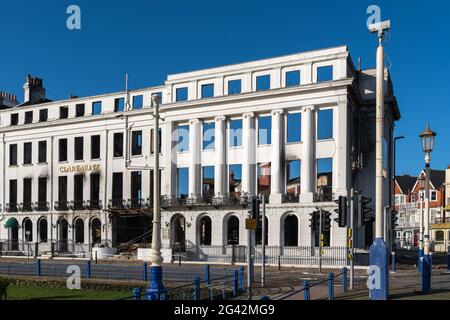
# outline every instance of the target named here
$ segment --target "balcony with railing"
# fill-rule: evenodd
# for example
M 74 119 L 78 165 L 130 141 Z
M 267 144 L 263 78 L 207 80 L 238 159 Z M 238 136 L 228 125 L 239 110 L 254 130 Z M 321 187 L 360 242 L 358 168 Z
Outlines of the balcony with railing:
M 216 208 L 223 207 L 246 207 L 248 204 L 251 197 L 248 193 L 228 193 L 224 195 L 217 194 L 219 195 L 206 194 L 202 197 L 196 197 L 192 194 L 188 197 L 172 197 L 165 195 L 161 197 L 160 203 L 161 207 L 166 209 L 168 208 L 185 207 L 189 209 L 193 209 L 198 207 L 202 207 L 209 206 Z
M 285 203 L 299 203 L 300 194 L 290 193 L 286 193 L 286 194 L 282 196 L 282 202 Z
M 87 206 L 86 206 L 88 210 L 101 210 L 103 208 L 102 203 L 102 201 L 98 199 L 93 199 L 95 200 L 88 200 L 87 202 Z
M 12 212 L 10 213 L 18 212 L 18 204 L 16 203 L 6 203 L 5 210 L 7 212 Z
M 74 201 L 70 201 L 70 205 L 69 206 L 71 210 L 75 210 L 78 211 L 82 210 L 86 210 L 86 201 L 82 200 L 72 200 Z
M 55 201 L 54 205 L 54 209 L 57 211 L 68 211 L 69 209 L 69 202 L 67 201 Z
M 35 209 L 35 211 L 44 212 L 46 212 L 50 210 L 50 206 L 49 202 L 45 201 L 39 201 L 37 202 L 36 202 L 34 207 Z
M 332 192 L 332 186 L 324 185 L 318 187 L 318 192 L 314 194 L 314 202 L 333 202 L 334 198 L 334 194 Z

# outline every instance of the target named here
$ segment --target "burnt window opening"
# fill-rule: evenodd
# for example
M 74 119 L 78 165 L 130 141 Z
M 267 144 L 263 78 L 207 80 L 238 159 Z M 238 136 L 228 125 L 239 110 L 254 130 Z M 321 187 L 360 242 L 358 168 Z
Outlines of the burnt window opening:
M 284 221 L 284 246 L 298 246 L 298 218 L 294 215 L 291 214 L 286 217 Z
M 113 153 L 114 151 L 114 157 L 123 157 L 123 133 L 114 133 L 113 139 L 114 141 L 114 148 Z
M 81 210 L 83 207 L 83 184 L 84 176 L 81 174 L 74 176 L 74 209 L 77 210 Z
M 9 165 L 12 166 L 16 166 L 17 164 L 17 144 L 11 144 L 9 148 L 10 153 L 9 158 Z
M 46 219 L 45 218 L 41 218 L 38 223 L 38 230 L 39 238 L 39 242 L 44 243 L 46 243 L 48 240 L 48 224 Z
M 32 179 L 30 178 L 24 178 L 23 181 L 23 211 L 31 211 L 32 209 Z
M 11 113 L 10 123 L 11 121 L 11 126 L 19 125 L 18 124 L 19 120 L 19 116 L 18 113 L 13 113 L 12 115 Z
M 100 174 L 98 173 L 92 173 L 90 176 L 90 204 L 91 208 L 96 209 L 98 209 L 100 204 Z
M 32 164 L 32 143 L 30 142 L 26 142 L 28 143 L 24 143 L 24 149 L 23 160 L 23 164 Z
M 75 153 L 74 159 L 75 161 L 79 160 L 83 160 L 84 155 L 83 154 L 84 145 L 83 141 L 83 137 L 75 137 L 74 142 L 74 155 Z
M 91 223 L 91 234 L 92 244 L 100 243 L 101 241 L 101 222 L 98 218 L 94 218 Z
M 123 173 L 121 172 L 115 172 L 114 174 L 113 172 L 112 187 L 112 205 L 117 208 L 118 206 L 119 208 L 122 206 L 123 194 Z
M 47 177 L 40 177 L 38 180 L 38 211 L 46 211 L 47 209 Z
M 63 162 L 67 161 L 67 139 L 59 139 L 59 162 Z
M 75 221 L 75 243 L 79 243 L 80 244 L 84 243 L 84 221 L 80 218 Z
M 65 107 L 60 107 L 59 114 L 59 118 L 62 119 L 67 119 L 69 115 L 69 108 L 64 106 Z
M 58 178 L 58 197 L 59 207 L 62 208 L 67 208 L 67 176 L 61 176 L 59 177 Z
M 33 111 L 29 111 L 25 112 L 25 119 L 24 123 L 27 124 L 31 124 L 33 121 Z
M 154 154 L 155 149 L 154 146 L 154 129 L 151 129 L 151 138 L 150 142 L 151 150 L 151 154 Z M 161 144 L 162 138 L 161 133 L 161 129 L 159 129 L 158 144 L 158 150 L 160 155 L 162 148 L 161 150 L 162 142 Z
M 214 181 L 215 167 L 213 166 L 205 166 L 203 167 L 202 168 L 202 194 L 204 198 L 210 198 L 214 196 L 215 192 L 215 179 Z
M 38 146 L 38 162 L 41 163 L 46 163 L 47 159 L 47 141 L 39 141 Z
M 91 159 L 100 159 L 100 135 L 93 135 L 95 136 L 91 136 Z
M 76 115 L 74 116 L 79 117 L 83 117 L 85 114 L 85 105 L 83 104 L 77 104 L 76 107 Z
M 17 180 L 14 179 L 9 181 L 9 200 L 10 210 L 15 211 L 16 211 L 17 205 Z
M 208 216 L 204 216 L 200 219 L 199 228 L 200 245 L 210 246 L 211 245 L 212 231 L 212 221 L 210 217 Z
M 141 202 L 142 194 L 142 172 L 140 171 L 133 171 L 135 172 L 131 172 L 131 204 L 132 208 L 136 208 L 140 206 Z
M 230 245 L 238 245 L 239 243 L 239 220 L 236 216 L 232 216 L 228 219 L 227 226 L 227 244 Z
M 142 153 L 142 131 L 133 131 L 132 134 L 132 156 L 139 155 L 143 154 Z
M 48 109 L 43 109 L 39 110 L 39 122 L 46 122 L 48 119 Z

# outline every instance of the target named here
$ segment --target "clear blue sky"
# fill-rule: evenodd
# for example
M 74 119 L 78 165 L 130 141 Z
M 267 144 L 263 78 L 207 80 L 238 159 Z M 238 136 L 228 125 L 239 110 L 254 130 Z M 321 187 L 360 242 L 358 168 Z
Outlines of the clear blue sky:
M 22 85 L 28 73 L 42 77 L 50 99 L 65 99 L 71 94 L 83 96 L 124 90 L 123 78 L 127 71 L 130 75 L 130 86 L 136 88 L 162 84 L 167 74 L 199 69 L 345 44 L 349 46 L 354 62 L 361 56 L 364 68 L 374 67 L 376 39 L 365 27 L 367 5 L 376 4 L 382 8 L 382 19 L 392 19 L 392 35 L 386 51 L 392 63 L 391 71 L 402 115 L 395 134 L 408 137 L 398 143 L 398 173 L 416 174 L 424 164 L 418 136 L 428 122 L 438 134 L 435 151 L 432 156 L 432 167 L 443 169 L 450 164 L 449 152 L 450 144 L 450 100 L 448 96 L 450 89 L 450 44 L 449 37 L 450 5 L 449 1 L 320 1 L 242 1 L 165 0 L 89 1 L 84 0 L 64 1 L 44 0 L 38 1 L 0 1 L 0 90 L 11 92 L 23 99 Z M 80 5 L 82 12 L 82 31 L 69 31 L 66 27 L 66 8 L 72 4 Z

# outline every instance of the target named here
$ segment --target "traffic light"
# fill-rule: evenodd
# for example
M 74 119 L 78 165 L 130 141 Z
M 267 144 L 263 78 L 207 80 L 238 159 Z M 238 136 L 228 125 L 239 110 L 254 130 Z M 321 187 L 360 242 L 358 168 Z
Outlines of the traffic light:
M 324 232 L 326 232 L 330 231 L 331 227 L 331 213 L 327 211 L 322 211 L 322 228 Z
M 368 207 L 367 206 L 372 200 L 372 199 L 367 197 L 361 196 L 361 201 L 360 199 L 361 205 L 361 223 L 364 225 L 374 220 L 374 219 L 371 214 L 371 211 L 372 213 L 373 209 Z
M 347 226 L 347 197 L 343 196 L 339 196 L 338 200 L 333 201 L 337 204 L 338 204 L 338 208 L 333 210 L 338 214 L 338 218 L 334 220 L 338 223 L 338 226 L 342 228 Z
M 313 230 L 319 230 L 320 226 L 320 221 L 319 219 L 320 215 L 320 211 L 315 211 L 311 213 L 310 214 L 311 218 L 310 219 L 310 223 L 309 227 Z
M 260 216 L 260 201 L 257 197 L 253 197 L 250 206 L 250 210 L 247 212 L 251 215 L 252 219 L 255 219 L 259 224 Z
M 398 218 L 397 214 L 399 214 L 395 211 L 392 211 L 391 214 L 391 230 L 394 231 L 398 225 L 397 220 L 398 222 Z

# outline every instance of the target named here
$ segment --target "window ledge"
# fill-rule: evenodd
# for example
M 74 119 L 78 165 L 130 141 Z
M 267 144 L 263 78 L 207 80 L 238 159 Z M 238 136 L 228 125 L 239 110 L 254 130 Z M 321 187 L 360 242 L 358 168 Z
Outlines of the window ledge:
M 37 165 L 48 165 L 48 162 L 38 162 Z
M 31 163 L 24 163 L 23 166 L 26 167 L 30 167 L 34 165 Z

